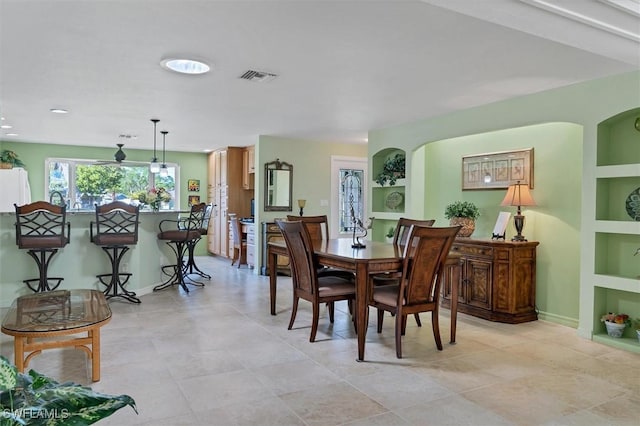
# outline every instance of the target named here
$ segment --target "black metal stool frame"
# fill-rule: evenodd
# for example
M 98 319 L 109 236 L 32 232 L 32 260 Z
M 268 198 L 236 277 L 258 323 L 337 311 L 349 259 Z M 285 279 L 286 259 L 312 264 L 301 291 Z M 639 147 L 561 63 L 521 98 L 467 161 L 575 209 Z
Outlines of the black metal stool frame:
M 174 253 L 176 259 L 176 263 L 172 265 L 167 265 L 162 267 L 163 274 L 170 276 L 168 280 L 157 286 L 153 290 L 158 291 L 178 284 L 185 292 L 189 292 L 187 284 L 201 287 L 205 285 L 200 282 L 192 280 L 188 276 L 187 264 L 184 259 L 189 251 L 189 245 L 202 237 L 201 230 L 204 216 L 206 212 L 206 204 L 203 203 L 192 207 L 189 217 L 175 220 L 166 219 L 159 222 L 159 230 L 158 239 L 164 240 Z M 170 274 L 166 270 L 171 270 Z M 189 282 L 185 281 L 186 278 Z
M 188 260 L 185 265 L 185 270 L 184 274 L 187 276 L 193 274 L 197 274 L 210 281 L 211 276 L 198 268 L 195 262 L 194 254 L 196 245 L 202 238 L 202 236 L 208 234 L 208 228 L 210 217 L 212 210 L 212 204 L 201 203 L 201 204 L 192 206 L 192 211 L 189 213 L 195 213 L 194 219 L 197 220 L 200 215 L 200 210 L 204 208 L 204 213 L 200 218 L 201 221 L 199 225 L 200 237 L 196 239 L 187 241 Z
M 95 205 L 96 221 L 90 223 L 90 238 L 91 242 L 101 247 L 109 258 L 111 265 L 111 273 L 95 275 L 106 288 L 103 292 L 107 299 L 118 297 L 137 304 L 141 303 L 140 299 L 136 297 L 136 293 L 128 290 L 124 287 L 133 274 L 126 272 L 120 272 L 120 264 L 125 253 L 130 250 L 129 245 L 137 245 L 139 220 L 139 207 L 116 201 L 102 206 Z M 94 224 L 97 229 L 94 235 Z
M 39 278 L 22 280 L 34 292 L 52 291 L 58 287 L 64 278 L 60 277 L 48 277 L 48 271 L 49 263 L 58 250 L 69 244 L 70 223 L 66 222 L 66 206 L 54 205 L 43 200 L 21 206 L 14 204 L 16 215 L 16 243 L 20 249 L 27 249 L 29 254 L 36 262 L 39 272 Z M 36 287 L 31 284 L 38 282 Z M 51 280 L 54 284 L 50 285 Z

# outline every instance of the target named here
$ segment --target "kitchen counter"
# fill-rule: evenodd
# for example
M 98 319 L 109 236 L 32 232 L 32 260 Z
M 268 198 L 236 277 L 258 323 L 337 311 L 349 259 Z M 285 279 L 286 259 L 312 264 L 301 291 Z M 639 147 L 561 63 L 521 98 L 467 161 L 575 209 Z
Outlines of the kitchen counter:
M 70 243 L 62 249 L 52 258 L 49 268 L 49 276 L 65 277 L 58 289 L 76 289 L 85 288 L 105 290 L 95 275 L 110 272 L 110 264 L 108 258 L 101 248 L 90 242 L 89 227 L 91 222 L 95 217 L 95 211 L 86 210 L 82 211 L 68 211 L 67 218 L 71 225 Z M 141 211 L 138 242 L 124 257 L 121 268 L 123 272 L 129 272 L 133 274 L 126 288 L 133 291 L 139 296 L 151 292 L 153 287 L 163 281 L 161 266 L 175 262 L 175 256 L 164 242 L 157 240 L 158 225 L 161 220 L 177 218 L 178 211 Z M 31 293 L 22 280 L 37 277 L 37 268 L 32 258 L 28 255 L 26 250 L 19 249 L 15 241 L 15 213 L 0 213 L 0 288 L 0 307 L 8 307 L 16 297 Z M 206 247 L 206 242 L 201 242 L 202 247 Z

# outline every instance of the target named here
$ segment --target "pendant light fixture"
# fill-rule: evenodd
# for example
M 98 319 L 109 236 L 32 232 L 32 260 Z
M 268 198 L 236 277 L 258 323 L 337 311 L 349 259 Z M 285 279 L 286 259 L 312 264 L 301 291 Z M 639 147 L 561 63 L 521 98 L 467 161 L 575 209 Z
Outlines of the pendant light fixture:
M 154 124 L 154 133 L 153 137 L 154 139 L 153 154 L 153 158 L 150 164 L 150 172 L 153 173 L 158 173 L 160 170 L 160 165 L 157 160 L 156 151 L 156 133 L 157 123 L 161 120 L 157 119 L 151 119 L 151 120 Z
M 160 167 L 160 176 L 165 177 L 167 177 L 169 173 L 168 174 L 168 169 L 166 164 L 165 161 L 165 154 L 166 140 L 166 136 L 168 133 L 168 131 L 161 131 L 163 138 L 162 164 Z

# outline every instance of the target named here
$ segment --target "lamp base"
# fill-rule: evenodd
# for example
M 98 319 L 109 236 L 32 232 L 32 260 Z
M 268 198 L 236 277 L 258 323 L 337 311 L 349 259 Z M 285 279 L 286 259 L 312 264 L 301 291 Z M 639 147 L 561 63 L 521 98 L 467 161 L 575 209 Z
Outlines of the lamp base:
M 522 235 L 516 235 L 510 240 L 513 242 L 527 242 L 528 240 Z
M 357 249 L 366 248 L 366 245 L 362 243 L 358 242 L 351 245 L 353 246 L 350 247 Z

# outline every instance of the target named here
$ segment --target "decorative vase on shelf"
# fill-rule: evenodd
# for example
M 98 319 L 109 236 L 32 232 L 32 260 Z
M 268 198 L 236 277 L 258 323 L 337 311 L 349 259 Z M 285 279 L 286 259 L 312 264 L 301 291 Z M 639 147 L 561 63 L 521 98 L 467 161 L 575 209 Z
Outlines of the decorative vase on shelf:
M 617 323 L 608 321 L 605 321 L 606 331 L 607 329 L 607 334 L 611 337 L 617 338 L 621 338 L 624 332 L 626 326 L 627 325 L 623 323 L 621 324 Z
M 457 235 L 459 237 L 470 237 L 473 233 L 475 229 L 475 220 L 471 218 L 465 217 L 452 217 L 450 220 L 450 226 L 462 226 L 462 227 Z

